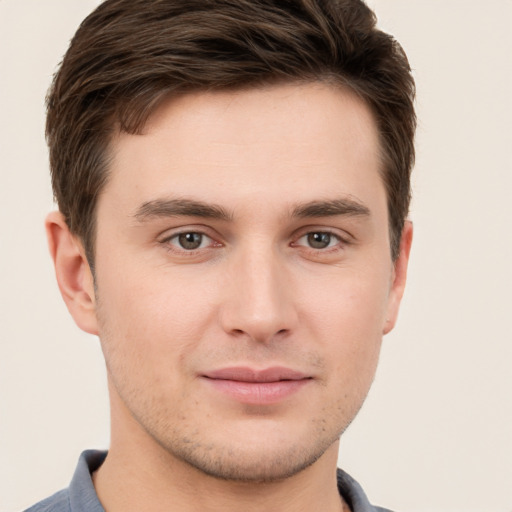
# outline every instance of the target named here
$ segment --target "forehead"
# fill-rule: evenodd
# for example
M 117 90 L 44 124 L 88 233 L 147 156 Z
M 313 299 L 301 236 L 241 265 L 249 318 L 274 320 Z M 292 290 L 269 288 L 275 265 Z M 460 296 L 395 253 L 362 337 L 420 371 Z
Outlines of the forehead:
M 119 133 L 112 144 L 111 175 L 103 195 L 117 195 L 117 201 L 153 200 L 164 193 L 217 201 L 238 197 L 242 200 L 259 195 L 266 200 L 285 201 L 284 188 L 300 197 L 294 197 L 294 201 L 307 201 L 315 194 L 325 196 L 334 181 L 340 185 L 339 194 L 357 195 L 372 182 L 380 181 L 379 137 L 373 115 L 365 103 L 352 92 L 321 83 L 289 84 L 249 90 L 193 93 L 169 99 L 159 107 L 149 119 L 141 135 Z

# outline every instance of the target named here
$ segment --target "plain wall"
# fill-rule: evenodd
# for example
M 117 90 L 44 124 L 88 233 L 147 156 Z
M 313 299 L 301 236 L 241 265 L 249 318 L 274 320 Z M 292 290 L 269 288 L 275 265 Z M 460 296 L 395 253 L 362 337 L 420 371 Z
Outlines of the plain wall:
M 512 0 L 371 0 L 383 28 L 395 35 L 406 49 L 417 81 L 419 123 L 412 217 L 416 229 L 408 285 L 397 329 L 385 338 L 381 362 L 373 389 L 360 414 L 341 440 L 340 464 L 360 481 L 373 502 L 404 512 L 512 512 L 512 239 Z M 86 448 L 107 448 L 109 435 L 108 404 L 103 362 L 97 339 L 77 330 L 57 291 L 43 230 L 45 212 L 53 209 L 44 136 L 44 97 L 52 75 L 81 19 L 99 3 L 93 0 L 0 0 L 0 492 L 0 512 L 19 511 L 68 484 L 80 452 Z

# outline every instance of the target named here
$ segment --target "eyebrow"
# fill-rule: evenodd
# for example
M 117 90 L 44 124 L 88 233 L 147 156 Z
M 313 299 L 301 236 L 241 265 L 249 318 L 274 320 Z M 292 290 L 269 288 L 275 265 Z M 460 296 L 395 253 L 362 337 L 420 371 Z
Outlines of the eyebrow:
M 292 210 L 292 217 L 305 218 L 315 217 L 348 216 L 370 216 L 370 209 L 357 200 L 347 197 L 348 198 L 343 198 L 328 200 L 313 201 L 295 206 Z
M 182 199 L 159 199 L 146 202 L 141 205 L 134 214 L 134 218 L 141 223 L 158 217 L 173 217 L 186 216 L 229 221 L 233 220 L 233 216 L 224 208 L 220 205 L 205 203 L 201 201 L 180 198 Z M 329 200 L 317 200 L 299 204 L 291 209 L 291 218 L 307 218 L 341 216 L 370 216 L 370 210 L 357 200 L 350 198 L 341 198 Z
M 164 217 L 188 216 L 228 221 L 232 219 L 232 215 L 219 205 L 209 204 L 199 201 L 187 199 L 159 199 L 143 203 L 137 210 L 134 215 L 135 219 L 140 222 L 144 222 L 153 218 Z

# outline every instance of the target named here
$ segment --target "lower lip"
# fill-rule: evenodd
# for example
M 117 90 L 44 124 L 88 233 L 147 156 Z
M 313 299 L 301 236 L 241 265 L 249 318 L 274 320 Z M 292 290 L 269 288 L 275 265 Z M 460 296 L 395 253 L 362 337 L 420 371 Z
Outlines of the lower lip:
M 299 391 L 304 386 L 311 381 L 311 379 L 287 380 L 272 382 L 249 382 L 206 378 L 205 380 L 218 391 L 242 403 L 249 404 L 271 404 L 279 402 Z

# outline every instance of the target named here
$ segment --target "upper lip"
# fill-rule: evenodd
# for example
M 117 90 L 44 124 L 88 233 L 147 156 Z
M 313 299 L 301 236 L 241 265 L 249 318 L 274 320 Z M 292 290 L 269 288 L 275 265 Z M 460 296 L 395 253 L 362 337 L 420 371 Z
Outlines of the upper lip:
M 229 367 L 211 371 L 204 374 L 204 377 L 220 380 L 229 380 L 243 382 L 265 383 L 270 382 L 274 382 L 286 380 L 303 380 L 311 377 L 298 371 L 286 367 L 276 366 L 263 369 L 255 369 L 248 367 Z

